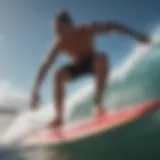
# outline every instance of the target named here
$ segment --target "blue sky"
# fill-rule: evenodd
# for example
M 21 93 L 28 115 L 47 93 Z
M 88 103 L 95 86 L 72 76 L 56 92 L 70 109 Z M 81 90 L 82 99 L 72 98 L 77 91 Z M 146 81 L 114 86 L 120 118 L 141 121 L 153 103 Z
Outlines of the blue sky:
M 6 0 L 0 0 L 0 80 L 7 80 L 16 88 L 24 92 L 29 92 L 33 83 L 34 75 L 39 66 L 40 63 L 48 52 L 48 49 L 51 43 L 55 38 L 51 22 L 57 12 L 63 8 L 67 8 L 76 23 L 87 23 L 93 20 L 115 20 L 132 27 L 138 30 L 149 34 L 151 30 L 160 20 L 160 1 L 156 0 L 91 0 L 83 0 L 79 1 L 75 0 Z M 135 44 L 134 40 L 128 37 L 115 34 L 111 34 L 97 37 L 96 49 L 100 51 L 104 51 L 108 53 L 112 62 L 112 67 L 118 65 L 124 57 L 126 57 L 131 47 Z M 50 71 L 48 75 L 49 77 L 43 88 L 44 90 L 43 94 L 47 96 L 51 95 L 51 90 L 52 72 Z M 59 57 L 56 63 L 56 68 L 66 63 L 66 57 Z M 72 86 L 74 89 L 77 85 L 73 84 Z

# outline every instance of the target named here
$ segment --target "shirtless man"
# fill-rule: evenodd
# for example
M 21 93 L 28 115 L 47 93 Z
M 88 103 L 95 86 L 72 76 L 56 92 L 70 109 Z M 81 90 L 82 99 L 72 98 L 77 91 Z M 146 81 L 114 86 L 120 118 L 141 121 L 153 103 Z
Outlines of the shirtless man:
M 102 34 L 113 31 L 117 31 L 128 35 L 133 37 L 137 40 L 144 43 L 149 42 L 148 37 L 136 31 L 118 23 L 111 21 L 91 23 L 92 24 L 78 26 L 74 24 L 72 20 L 67 11 L 61 11 L 56 17 L 54 22 L 55 30 L 56 28 L 57 39 L 53 46 L 52 46 L 49 54 L 45 60 L 40 67 L 36 77 L 35 83 L 33 87 L 31 98 L 31 105 L 32 109 L 36 109 L 39 99 L 39 89 L 43 79 L 47 71 L 51 66 L 58 54 L 63 51 L 72 59 L 72 62 L 56 71 L 55 78 L 54 93 L 56 116 L 51 122 L 50 125 L 56 127 L 63 125 L 63 109 L 64 89 L 64 85 L 67 81 L 72 80 L 84 75 L 89 74 L 93 74 L 96 80 L 96 88 L 94 101 L 95 107 L 95 113 L 99 114 L 103 113 L 103 108 L 101 103 L 104 86 L 107 81 L 108 77 L 109 66 L 109 62 L 107 54 L 103 53 L 97 53 L 94 48 L 93 40 L 97 34 Z

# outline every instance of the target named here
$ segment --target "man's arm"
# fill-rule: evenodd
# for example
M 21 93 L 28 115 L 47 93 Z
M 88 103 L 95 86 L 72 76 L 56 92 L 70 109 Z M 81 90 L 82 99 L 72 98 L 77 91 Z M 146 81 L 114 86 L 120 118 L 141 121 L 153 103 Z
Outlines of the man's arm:
M 60 45 L 57 43 L 53 46 L 52 46 L 49 54 L 41 65 L 36 75 L 35 82 L 33 86 L 31 98 L 31 107 L 34 108 L 35 108 L 38 102 L 39 89 L 45 76 L 45 75 L 50 67 L 52 63 L 55 59 L 57 55 L 58 54 L 60 49 Z
M 46 73 L 50 67 L 51 65 L 58 53 L 58 49 L 59 50 L 57 45 L 54 45 L 51 49 L 50 53 L 49 54 L 41 65 L 38 71 L 36 76 L 34 88 L 37 90 L 38 90 L 41 84 Z
M 126 34 L 133 37 L 142 42 L 147 42 L 149 41 L 148 37 L 141 33 L 140 33 L 137 31 L 124 25 L 118 23 L 113 21 L 110 21 L 106 22 L 98 22 L 92 23 L 89 27 L 89 28 L 93 34 L 99 33 L 97 34 L 104 33 L 113 31 L 117 31 L 121 33 Z

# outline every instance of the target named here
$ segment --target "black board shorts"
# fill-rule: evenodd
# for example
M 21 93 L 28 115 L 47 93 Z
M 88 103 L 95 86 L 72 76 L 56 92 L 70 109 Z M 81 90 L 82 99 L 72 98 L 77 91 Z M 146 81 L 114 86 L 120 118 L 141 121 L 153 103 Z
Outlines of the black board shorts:
M 69 73 L 71 80 L 74 79 L 79 78 L 77 77 L 83 76 L 88 74 L 92 74 L 93 72 L 93 64 L 94 54 L 92 53 L 91 52 L 88 56 L 83 59 L 82 59 L 71 64 L 69 64 L 63 67 L 63 69 Z

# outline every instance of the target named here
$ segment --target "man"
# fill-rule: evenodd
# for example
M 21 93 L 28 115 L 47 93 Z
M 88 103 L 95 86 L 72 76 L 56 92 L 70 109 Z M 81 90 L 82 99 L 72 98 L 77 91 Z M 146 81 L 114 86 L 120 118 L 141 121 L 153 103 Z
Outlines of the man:
M 32 91 L 31 102 L 31 106 L 34 110 L 38 104 L 39 96 L 39 89 L 43 79 L 47 71 L 51 66 L 58 54 L 63 51 L 72 59 L 72 62 L 57 71 L 55 75 L 54 94 L 56 115 L 55 119 L 51 121 L 50 126 L 57 127 L 63 125 L 63 109 L 64 89 L 64 85 L 67 81 L 75 79 L 83 75 L 89 74 L 93 74 L 96 80 L 96 88 L 94 101 L 95 107 L 95 111 L 99 116 L 103 112 L 103 108 L 101 103 L 104 86 L 108 78 L 109 64 L 108 56 L 104 53 L 98 53 L 95 51 L 93 42 L 94 38 L 97 34 L 102 34 L 113 31 L 117 31 L 128 35 L 133 37 L 137 40 L 144 43 L 149 42 L 148 37 L 134 30 L 115 22 L 110 21 L 93 23 L 86 25 L 76 26 L 73 22 L 67 11 L 61 11 L 56 17 L 54 23 L 56 31 L 57 37 L 56 41 L 52 47 L 50 53 L 42 64 L 37 74 L 34 86 Z

